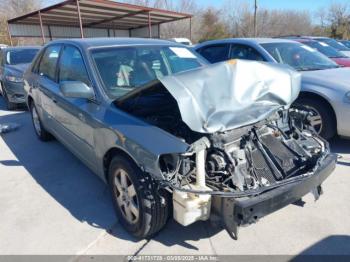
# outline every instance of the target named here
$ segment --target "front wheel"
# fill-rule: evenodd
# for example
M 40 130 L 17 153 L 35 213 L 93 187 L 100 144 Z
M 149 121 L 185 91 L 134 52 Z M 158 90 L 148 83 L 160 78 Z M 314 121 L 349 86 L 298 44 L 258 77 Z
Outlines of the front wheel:
M 119 221 L 129 233 L 138 238 L 146 238 L 150 237 L 162 229 L 167 222 L 169 211 L 169 205 L 168 192 L 158 189 L 154 180 L 148 175 L 144 173 L 139 169 L 134 162 L 125 157 L 119 156 L 115 156 L 110 163 L 109 172 L 109 184 L 111 189 L 114 206 Z
M 323 101 L 316 98 L 299 98 L 295 103 L 295 107 L 302 107 L 312 112 L 313 116 L 309 117 L 310 124 L 318 134 L 322 137 L 326 139 L 330 139 L 336 135 L 336 120 L 331 108 L 330 108 L 328 104 Z

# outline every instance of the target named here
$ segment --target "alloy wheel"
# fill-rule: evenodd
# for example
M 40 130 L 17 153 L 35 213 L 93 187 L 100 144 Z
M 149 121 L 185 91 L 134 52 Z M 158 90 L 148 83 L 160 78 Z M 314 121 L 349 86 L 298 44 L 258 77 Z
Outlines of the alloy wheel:
M 32 106 L 32 116 L 34 127 L 36 132 L 40 137 L 41 133 L 41 126 L 39 117 L 36 109 L 35 106 Z
M 134 224 L 138 221 L 140 210 L 137 196 L 135 188 L 128 174 L 125 170 L 120 168 L 115 171 L 114 178 L 114 191 L 116 200 L 121 212 L 124 217 L 130 224 Z
M 323 126 L 323 123 L 321 115 L 318 111 L 318 110 L 313 107 L 309 106 L 305 106 L 305 108 L 306 108 L 312 112 L 312 116 L 309 116 L 308 119 L 310 121 L 310 125 L 313 127 L 317 134 L 320 134 L 322 130 Z

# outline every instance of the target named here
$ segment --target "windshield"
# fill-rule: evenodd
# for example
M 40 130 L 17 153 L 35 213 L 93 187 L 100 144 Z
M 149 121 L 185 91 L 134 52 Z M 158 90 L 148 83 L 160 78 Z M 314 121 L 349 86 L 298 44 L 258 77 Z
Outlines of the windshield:
M 324 69 L 335 68 L 339 67 L 338 65 L 328 58 L 314 49 L 308 46 L 302 44 L 296 43 L 266 43 L 262 45 L 269 53 L 278 63 L 287 64 L 295 69 L 300 71 L 313 70 L 319 70 Z
M 304 42 L 304 44 L 309 46 L 313 48 L 330 58 L 342 58 L 346 57 L 346 56 L 334 48 L 323 42 L 311 41 L 306 41 L 308 42 Z
M 316 39 L 317 41 L 322 42 L 323 42 L 340 51 L 350 51 L 350 49 L 348 48 L 344 45 L 340 43 L 333 39 L 327 38 L 322 38 L 320 39 Z
M 92 55 L 106 91 L 109 96 L 113 98 L 117 98 L 122 96 L 137 88 L 164 76 L 200 67 L 204 64 L 194 53 L 185 47 L 157 46 L 133 46 L 131 47 L 118 47 L 98 49 L 92 50 Z
M 342 44 L 349 48 L 350 48 L 350 41 L 342 40 L 344 41 L 341 41 Z
M 23 49 L 21 50 L 11 50 L 7 52 L 6 57 L 6 64 L 13 65 L 15 65 L 25 63 L 31 63 L 38 51 L 38 49 Z

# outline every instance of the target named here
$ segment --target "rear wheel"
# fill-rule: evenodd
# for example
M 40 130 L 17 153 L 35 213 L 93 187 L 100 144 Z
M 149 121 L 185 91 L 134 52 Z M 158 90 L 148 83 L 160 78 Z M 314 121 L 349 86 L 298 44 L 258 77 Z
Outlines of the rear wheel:
M 52 139 L 52 135 L 44 128 L 41 121 L 36 107 L 33 101 L 30 105 L 30 110 L 32 118 L 33 126 L 36 134 L 40 140 L 44 141 L 48 141 Z
M 336 121 L 335 116 L 328 104 L 325 102 L 316 98 L 300 98 L 294 103 L 298 106 L 310 110 L 313 114 L 313 116 L 309 117 L 310 124 L 311 124 L 317 133 L 321 136 L 326 139 L 330 139 L 336 135 Z
M 157 185 L 153 179 L 148 175 L 144 173 L 136 166 L 134 162 L 123 156 L 115 156 L 110 163 L 109 172 L 109 184 L 111 189 L 114 206 L 119 221 L 129 233 L 138 238 L 149 238 L 163 228 L 167 221 L 169 214 L 169 205 L 168 192 L 162 190 L 158 190 Z

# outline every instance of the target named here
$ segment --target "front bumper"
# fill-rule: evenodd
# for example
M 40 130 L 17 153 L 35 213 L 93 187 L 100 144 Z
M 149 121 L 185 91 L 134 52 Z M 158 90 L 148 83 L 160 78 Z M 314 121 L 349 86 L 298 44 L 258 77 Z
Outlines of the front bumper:
M 25 103 L 25 96 L 24 83 L 22 82 L 15 82 L 5 81 L 4 85 L 5 91 L 10 102 L 13 103 Z
M 237 226 L 254 223 L 260 218 L 299 200 L 305 195 L 310 192 L 320 193 L 320 187 L 323 182 L 332 172 L 335 169 L 337 157 L 335 154 L 329 154 L 322 162 L 313 174 L 297 182 L 279 187 L 257 196 L 248 198 L 240 199 L 241 198 L 235 199 L 231 198 L 223 200 L 222 210 L 224 223 L 226 228 L 231 235 L 236 238 L 237 236 Z

